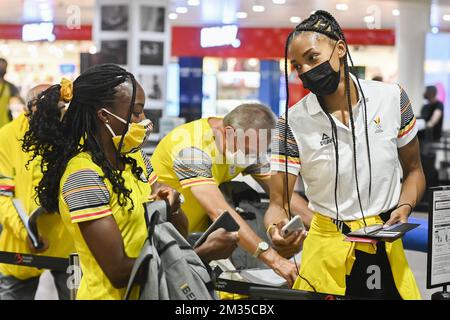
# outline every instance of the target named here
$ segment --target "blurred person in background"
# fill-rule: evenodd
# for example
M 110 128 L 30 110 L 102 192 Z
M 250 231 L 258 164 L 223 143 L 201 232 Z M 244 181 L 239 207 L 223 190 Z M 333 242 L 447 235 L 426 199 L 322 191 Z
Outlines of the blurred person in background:
M 419 129 L 418 136 L 420 142 L 421 154 L 421 160 L 426 178 L 426 193 L 423 200 L 430 202 L 432 194 L 429 188 L 434 187 L 439 185 L 439 173 L 436 167 L 436 149 L 433 148 L 433 142 L 439 142 L 442 136 L 443 117 L 444 107 L 442 102 L 437 99 L 437 86 L 427 86 L 424 93 L 424 98 L 428 101 L 422 108 L 417 121 Z
M 7 72 L 7 68 L 8 64 L 4 58 L 0 58 L 0 128 L 12 120 L 12 116 L 9 107 L 11 100 L 11 98 L 15 97 L 19 99 L 23 104 L 23 101 L 20 96 L 19 91 L 13 84 L 5 80 L 5 76 Z
M 425 130 L 419 131 L 418 137 L 421 142 L 438 142 L 442 135 L 443 117 L 444 107 L 442 102 L 437 99 L 437 90 L 436 86 L 427 86 L 423 97 L 429 102 L 422 107 L 420 115 L 420 119 L 423 119 L 425 122 Z
M 25 254 L 29 253 L 55 257 L 67 258 L 74 249 L 73 243 L 69 234 L 64 227 L 60 216 L 56 214 L 45 213 L 37 218 L 38 229 L 41 236 L 42 248 L 36 250 L 30 240 L 27 232 L 12 201 L 14 198 L 20 200 L 27 214 L 30 214 L 40 206 L 36 203 L 37 197 L 35 189 L 38 185 L 42 175 L 39 157 L 30 161 L 30 154 L 22 151 L 22 140 L 29 127 L 29 121 L 36 109 L 38 95 L 49 87 L 49 85 L 39 85 L 30 90 L 26 98 L 28 110 L 17 118 L 0 129 L 0 221 L 4 229 L 0 236 L 0 251 L 12 252 Z M 30 267 L 5 264 L 0 264 L 0 300 L 30 300 L 34 299 L 38 286 L 40 276 L 45 270 Z M 69 274 L 64 271 L 51 271 L 53 276 L 59 299 L 69 299 L 69 291 L 66 283 Z M 59 102 L 58 107 L 61 115 L 65 106 L 63 102 Z

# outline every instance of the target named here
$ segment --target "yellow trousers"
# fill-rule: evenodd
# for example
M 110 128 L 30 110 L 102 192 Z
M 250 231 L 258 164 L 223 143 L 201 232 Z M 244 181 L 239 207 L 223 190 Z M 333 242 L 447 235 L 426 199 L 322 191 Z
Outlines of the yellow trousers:
M 316 213 L 312 220 L 308 236 L 304 241 L 300 274 L 304 278 L 319 292 L 340 295 L 345 295 L 346 291 L 346 276 L 350 275 L 355 259 L 355 250 L 359 250 L 371 254 L 376 254 L 376 245 L 363 243 L 349 242 L 344 241 L 345 236 L 337 230 L 337 226 L 333 223 L 332 219 Z M 401 238 L 391 243 L 385 242 L 387 256 L 391 267 L 394 280 L 397 289 L 402 299 L 413 300 L 422 299 L 414 277 L 406 259 Z M 292 288 L 300 290 L 313 291 L 313 288 L 302 278 L 298 277 Z M 363 219 L 354 221 L 346 221 L 347 226 L 353 231 L 363 227 L 364 226 Z M 380 224 L 384 224 L 379 216 L 365 218 L 367 225 Z

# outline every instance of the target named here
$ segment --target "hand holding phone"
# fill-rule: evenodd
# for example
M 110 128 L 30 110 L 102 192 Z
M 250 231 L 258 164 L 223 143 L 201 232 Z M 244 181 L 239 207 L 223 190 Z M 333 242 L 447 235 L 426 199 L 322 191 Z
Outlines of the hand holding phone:
M 222 228 L 226 230 L 224 231 L 231 232 L 235 232 L 239 230 L 240 228 L 239 224 L 235 221 L 231 214 L 227 211 L 225 211 L 215 220 L 197 241 L 194 245 L 194 249 L 200 246 L 206 239 L 211 233 L 220 228 Z
M 286 237 L 292 233 L 292 232 L 299 231 L 303 229 L 305 229 L 304 225 L 300 217 L 300 216 L 297 215 L 289 221 L 286 225 L 282 227 L 281 231 L 281 235 L 284 237 Z

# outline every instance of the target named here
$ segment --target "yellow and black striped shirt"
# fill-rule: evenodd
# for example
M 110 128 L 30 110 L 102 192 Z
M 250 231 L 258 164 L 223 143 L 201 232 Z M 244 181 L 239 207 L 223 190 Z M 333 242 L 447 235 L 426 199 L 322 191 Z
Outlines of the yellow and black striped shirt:
M 80 262 L 83 275 L 76 299 L 123 299 L 124 289 L 118 289 L 114 288 L 92 254 L 81 233 L 78 224 L 87 221 L 103 218 L 109 216 L 113 217 L 122 236 L 125 253 L 129 258 L 136 258 L 139 254 L 147 235 L 143 203 L 147 201 L 151 193 L 151 183 L 157 180 L 148 160 L 142 152 L 137 152 L 130 155 L 144 171 L 143 175 L 138 179 L 132 172 L 131 167 L 128 163 L 122 173 L 126 189 L 132 190 L 130 197 L 134 205 L 133 209 L 129 200 L 124 208 L 119 204 L 117 195 L 108 179 L 104 178 L 104 174 L 101 168 L 93 162 L 91 156 L 87 153 L 83 152 L 70 159 L 60 183 L 59 210 L 64 224 L 71 234 L 74 240 L 76 250 L 80 258 Z

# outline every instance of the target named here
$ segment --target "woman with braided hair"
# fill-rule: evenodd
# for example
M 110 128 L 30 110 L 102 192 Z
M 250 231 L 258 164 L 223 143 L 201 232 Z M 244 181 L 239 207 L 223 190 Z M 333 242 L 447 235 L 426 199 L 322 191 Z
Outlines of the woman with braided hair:
M 327 12 L 319 10 L 301 23 L 288 35 L 285 52 L 306 88 L 312 91 L 279 118 L 272 146 L 272 171 L 270 205 L 265 218 L 265 226 L 276 225 L 269 233 L 276 248 L 293 246 L 280 237 L 280 231 L 289 209 L 289 202 L 298 174 L 302 176 L 310 208 L 315 212 L 307 238 L 304 242 L 301 267 L 294 288 L 305 290 L 364 298 L 399 299 L 420 299 L 420 294 L 413 275 L 406 260 L 401 240 L 373 244 L 344 240 L 347 233 L 374 224 L 390 225 L 406 221 L 424 192 L 425 180 L 419 156 L 419 146 L 416 136 L 415 118 L 407 95 L 400 85 L 361 80 L 350 74 L 348 60 L 353 64 L 343 32 L 337 21 Z M 287 60 L 285 66 L 287 78 Z
M 51 86 L 38 97 L 36 110 L 30 121 L 30 129 L 24 136 L 23 149 L 42 159 L 41 167 L 43 176 L 36 190 L 41 205 L 50 212 L 59 212 L 63 222 L 74 240 L 76 250 L 79 255 L 83 275 L 76 299 L 121 299 L 135 259 L 138 255 L 147 235 L 142 204 L 151 194 L 151 184 L 156 179 L 144 153 L 137 152 L 151 132 L 152 124 L 143 114 L 145 95 L 143 90 L 131 73 L 111 63 L 93 67 L 82 73 L 73 83 L 64 79 L 61 84 Z M 61 121 L 57 104 L 60 98 L 70 105 Z
M 30 121 L 30 128 L 23 138 L 23 150 L 30 153 L 33 159 L 40 156 L 43 176 L 36 190 L 41 205 L 49 212 L 59 212 L 63 223 L 73 238 L 83 274 L 76 299 L 122 299 L 135 261 L 147 237 L 147 230 L 143 203 L 154 198 L 166 199 L 172 209 L 168 219 L 182 232 L 187 229 L 187 219 L 179 209 L 179 194 L 172 189 L 158 184 L 149 160 L 141 148 L 152 129 L 152 122 L 144 117 L 145 93 L 132 74 L 114 64 L 104 64 L 90 68 L 80 75 L 73 83 L 64 79 L 60 84 L 52 86 L 38 96 L 36 109 Z M 227 258 L 235 248 L 239 237 L 220 228 L 209 235 L 204 244 L 194 250 L 205 261 Z M 58 100 L 70 103 L 61 121 Z M 130 298 L 138 298 L 138 292 L 134 292 Z

